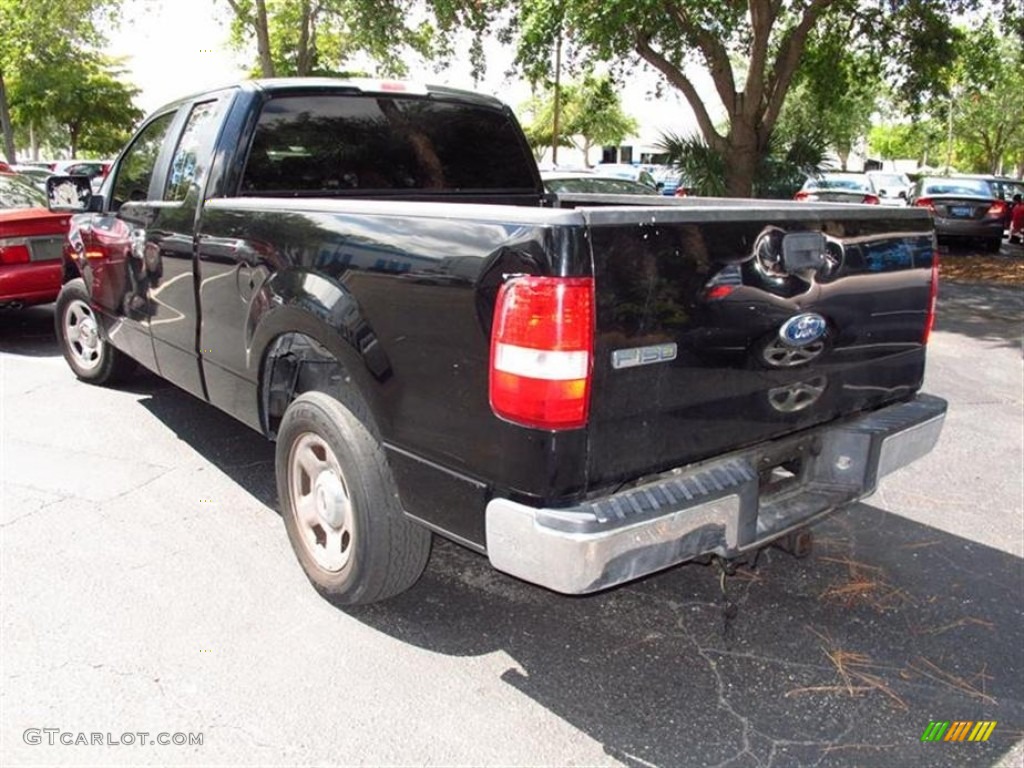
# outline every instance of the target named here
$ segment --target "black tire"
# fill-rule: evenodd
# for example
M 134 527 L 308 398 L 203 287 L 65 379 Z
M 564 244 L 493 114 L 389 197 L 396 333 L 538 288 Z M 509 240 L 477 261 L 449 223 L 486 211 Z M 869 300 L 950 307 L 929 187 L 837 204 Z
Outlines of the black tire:
M 991 253 L 997 253 L 1000 251 L 1002 244 L 1002 238 L 991 238 L 985 241 L 985 246 L 986 250 Z
M 320 594 L 337 605 L 360 605 L 384 600 L 410 588 L 421 576 L 430 554 L 431 532 L 404 516 L 397 490 L 380 442 L 354 414 L 330 395 L 310 391 L 297 397 L 287 408 L 278 430 L 275 462 L 279 502 L 291 545 L 307 577 Z M 309 470 L 309 462 L 316 462 L 317 471 Z
M 64 285 L 57 299 L 55 310 L 55 331 L 65 359 L 79 380 L 98 385 L 112 385 L 127 379 L 137 366 L 136 362 L 102 338 L 92 309 L 88 291 L 82 278 L 75 278 Z M 77 329 L 78 337 L 74 337 Z

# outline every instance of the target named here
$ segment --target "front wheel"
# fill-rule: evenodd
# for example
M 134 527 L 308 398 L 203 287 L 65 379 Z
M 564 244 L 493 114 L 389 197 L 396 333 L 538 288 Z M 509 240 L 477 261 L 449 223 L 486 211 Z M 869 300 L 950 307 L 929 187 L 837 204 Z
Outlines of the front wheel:
M 64 285 L 57 299 L 55 311 L 55 329 L 65 359 L 77 377 L 86 382 L 101 385 L 115 384 L 128 376 L 135 369 L 135 362 L 102 338 L 97 318 L 91 305 L 89 295 L 84 282 L 81 278 L 75 278 Z
M 356 416 L 335 399 L 321 392 L 308 392 L 295 399 L 284 414 L 278 434 L 275 460 L 278 492 L 287 533 L 298 560 L 313 586 L 330 601 L 342 605 L 369 604 L 398 594 L 415 584 L 426 566 L 431 546 L 431 533 L 405 517 L 380 443 Z

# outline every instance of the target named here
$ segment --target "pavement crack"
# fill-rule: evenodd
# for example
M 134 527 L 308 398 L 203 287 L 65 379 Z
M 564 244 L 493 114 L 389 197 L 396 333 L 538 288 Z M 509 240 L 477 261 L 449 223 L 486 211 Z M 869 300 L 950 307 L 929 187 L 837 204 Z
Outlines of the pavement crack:
M 4 523 L 0 524 L 0 529 L 5 529 L 19 522 L 37 515 L 49 508 L 60 503 L 77 497 L 65 495 L 54 500 L 45 503 L 33 510 L 22 514 L 15 518 Z M 20 486 L 26 488 L 31 488 L 31 486 Z M 36 490 L 45 490 L 43 489 L 33 489 Z

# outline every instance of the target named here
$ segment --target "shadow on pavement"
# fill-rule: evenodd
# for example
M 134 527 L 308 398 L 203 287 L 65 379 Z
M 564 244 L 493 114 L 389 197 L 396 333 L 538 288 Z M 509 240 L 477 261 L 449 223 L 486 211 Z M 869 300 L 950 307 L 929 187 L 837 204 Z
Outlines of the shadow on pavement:
M 367 625 L 432 652 L 461 656 L 504 652 L 510 659 L 502 680 L 601 743 L 609 755 L 632 766 L 729 765 L 994 765 L 1022 734 L 1020 585 L 1022 560 L 866 505 L 860 505 L 819 527 L 816 555 L 800 562 L 776 550 L 766 551 L 755 571 L 742 571 L 727 582 L 740 606 L 734 619 L 726 623 L 717 574 L 712 567 L 689 565 L 607 593 L 584 598 L 563 598 L 492 571 L 485 559 L 441 541 L 423 580 L 410 592 L 384 604 L 346 611 Z M 919 738 L 931 719 L 999 721 L 989 743 L 923 744 Z
M 31 357 L 46 357 L 61 356 L 61 351 L 56 338 L 54 327 L 53 304 L 48 304 L 19 309 L 0 309 L 0 352 Z
M 486 559 L 438 538 L 427 570 L 417 587 L 388 602 L 344 612 L 371 628 L 431 652 L 460 657 L 500 653 L 509 662 L 500 679 L 603 745 L 608 756 L 632 766 L 730 765 L 993 766 L 1024 736 L 1020 603 L 1023 560 L 862 503 L 820 525 L 814 555 L 799 561 L 777 550 L 765 550 L 754 569 L 742 569 L 726 583 L 739 612 L 728 620 L 716 570 L 710 566 L 687 565 L 596 596 L 577 598 L 556 595 L 493 571 Z M 276 508 L 272 444 L 228 416 L 151 376 L 136 381 L 143 406 L 263 504 Z M 988 743 L 920 743 L 921 734 L 931 720 L 994 720 L 999 723 Z
M 1018 287 L 981 284 L 942 282 L 940 286 L 935 329 L 964 335 L 981 340 L 993 342 L 1000 346 L 1020 348 L 1024 345 L 1024 290 Z
M 120 388 L 145 396 L 138 402 L 183 440 L 261 503 L 274 509 L 278 508 L 274 468 L 274 444 L 258 433 L 211 405 L 207 404 L 151 373 L 142 370 Z

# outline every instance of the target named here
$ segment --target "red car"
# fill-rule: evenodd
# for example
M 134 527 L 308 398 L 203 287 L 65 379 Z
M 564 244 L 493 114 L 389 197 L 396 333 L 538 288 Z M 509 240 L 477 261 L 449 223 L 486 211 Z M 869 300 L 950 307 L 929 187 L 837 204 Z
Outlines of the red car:
M 46 209 L 46 196 L 31 184 L 14 175 L 0 173 L 0 308 L 25 306 L 55 301 L 61 287 L 62 267 L 61 256 L 70 218 L 69 214 L 52 213 Z

